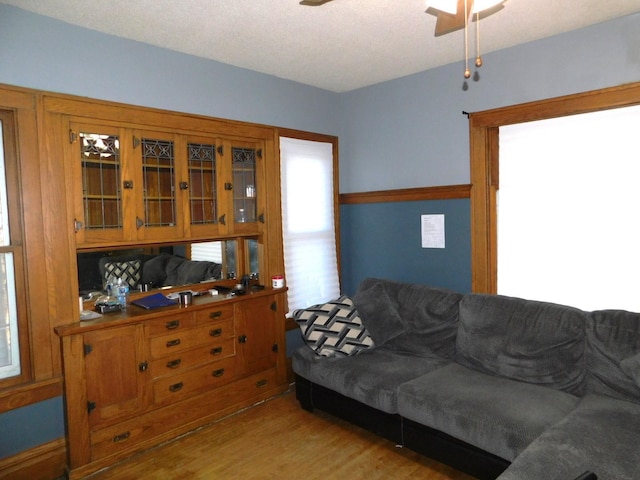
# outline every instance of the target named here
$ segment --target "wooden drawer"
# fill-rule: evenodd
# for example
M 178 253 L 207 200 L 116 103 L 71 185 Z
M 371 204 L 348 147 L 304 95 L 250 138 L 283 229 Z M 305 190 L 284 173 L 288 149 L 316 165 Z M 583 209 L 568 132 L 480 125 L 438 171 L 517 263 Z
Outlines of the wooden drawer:
M 197 324 L 202 324 L 207 322 L 224 320 L 228 319 L 233 318 L 234 314 L 234 308 L 233 304 L 227 304 L 225 305 L 218 305 L 211 308 L 200 310 L 194 311 L 195 320 Z
M 191 430 L 207 422 L 225 415 L 263 399 L 285 390 L 285 386 L 277 387 L 276 382 L 276 370 L 272 369 L 228 384 L 205 393 L 184 399 L 179 405 L 167 405 L 129 420 L 91 432 L 91 460 L 96 461 L 102 458 L 122 452 L 133 452 L 141 446 L 149 447 L 158 443 L 156 438 L 167 439 Z M 171 432 L 169 437 L 165 432 Z
M 181 373 L 186 370 L 199 365 L 213 362 L 236 355 L 235 354 L 235 337 L 223 339 L 211 339 L 211 342 L 205 346 L 186 351 L 178 352 L 174 355 L 151 361 L 150 364 L 150 371 L 153 378 Z
M 188 329 L 185 329 L 167 334 L 158 336 L 150 339 L 150 354 L 153 359 L 156 359 L 174 355 L 196 347 L 209 345 L 221 339 L 232 338 L 235 336 L 233 318 L 219 322 L 213 322 Z
M 164 334 L 181 332 L 192 327 L 196 324 L 193 314 L 191 313 L 178 313 L 174 315 L 165 317 L 161 319 L 149 321 L 146 324 L 146 334 L 151 337 Z
M 235 369 L 236 359 L 232 357 L 226 359 L 199 367 L 174 376 L 164 377 L 158 379 L 153 382 L 153 398 L 155 404 L 178 401 L 195 393 L 207 390 L 229 383 L 235 379 Z

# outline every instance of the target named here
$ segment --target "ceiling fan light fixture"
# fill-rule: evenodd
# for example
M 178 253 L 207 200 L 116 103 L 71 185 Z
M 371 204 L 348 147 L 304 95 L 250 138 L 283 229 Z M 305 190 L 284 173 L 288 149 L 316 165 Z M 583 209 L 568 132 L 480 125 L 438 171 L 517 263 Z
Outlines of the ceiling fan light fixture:
M 457 0 L 427 0 L 426 3 L 427 8 L 432 8 L 447 13 L 454 15 L 457 13 Z

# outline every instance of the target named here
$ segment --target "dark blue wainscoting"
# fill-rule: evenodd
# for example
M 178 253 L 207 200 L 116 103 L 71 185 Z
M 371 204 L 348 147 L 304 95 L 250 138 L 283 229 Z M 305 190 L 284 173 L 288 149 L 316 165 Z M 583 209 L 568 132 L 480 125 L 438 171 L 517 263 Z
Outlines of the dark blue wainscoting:
M 378 277 L 413 283 L 418 283 L 447 288 L 464 293 L 471 291 L 470 228 L 470 200 L 465 198 L 459 199 L 382 202 L 378 203 L 343 204 L 340 208 L 341 252 L 341 286 L 344 294 L 352 295 L 361 281 L 368 277 Z M 421 218 L 422 214 L 445 214 L 445 227 L 446 249 L 423 249 L 421 239 Z

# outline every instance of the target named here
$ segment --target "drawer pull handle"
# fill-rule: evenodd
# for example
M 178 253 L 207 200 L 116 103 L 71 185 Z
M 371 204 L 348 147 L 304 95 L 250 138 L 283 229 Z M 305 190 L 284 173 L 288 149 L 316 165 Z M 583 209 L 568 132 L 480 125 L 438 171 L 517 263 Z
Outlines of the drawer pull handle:
M 256 382 L 256 385 L 258 388 L 266 386 L 268 382 L 266 379 L 263 379 Z
M 181 341 L 180 339 L 175 339 L 166 342 L 166 347 L 171 347 L 175 346 L 180 345 Z
M 180 323 L 180 321 L 178 320 L 175 320 L 167 322 L 165 324 L 166 329 L 171 330 L 173 330 L 179 327 Z
M 181 363 L 181 359 L 177 359 L 167 362 L 166 367 L 171 369 L 175 369 L 179 367 Z
M 223 368 L 216 370 L 212 372 L 212 376 L 215 377 L 221 377 L 224 373 L 224 368 Z
M 218 328 L 210 330 L 210 336 L 214 337 L 218 337 L 221 336 L 223 331 L 222 328 Z
M 223 349 L 223 347 L 214 347 L 216 348 L 212 348 L 210 352 L 212 356 L 213 355 L 219 355 L 222 353 Z
M 180 382 L 169 386 L 169 390 L 172 392 L 177 392 L 181 390 L 183 386 L 183 382 Z
M 213 319 L 213 318 L 217 318 L 222 316 L 222 311 L 214 311 L 209 314 L 209 317 Z
M 121 434 L 117 435 L 113 437 L 113 442 L 116 443 L 121 442 L 127 440 L 130 436 L 130 432 L 128 431 Z

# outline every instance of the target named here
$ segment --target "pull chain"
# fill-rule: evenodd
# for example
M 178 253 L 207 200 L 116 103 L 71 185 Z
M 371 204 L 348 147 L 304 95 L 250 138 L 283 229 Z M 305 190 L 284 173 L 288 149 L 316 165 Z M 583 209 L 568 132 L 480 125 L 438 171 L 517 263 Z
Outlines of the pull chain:
M 471 74 L 469 67 L 469 63 L 468 61 L 469 57 L 468 52 L 468 7 L 467 9 L 468 4 L 468 0 L 464 0 L 464 16 L 465 20 L 464 27 L 464 38 L 465 60 L 465 65 L 464 78 L 466 79 L 470 78 Z
M 476 55 L 475 66 L 479 68 L 483 65 L 483 61 L 481 57 L 480 50 L 480 12 L 476 12 Z

